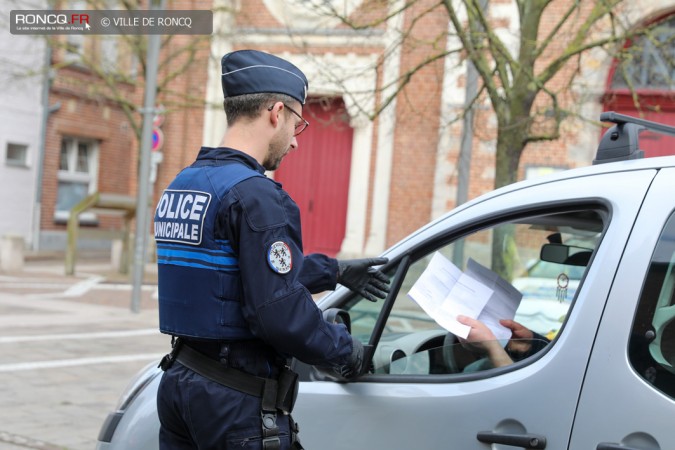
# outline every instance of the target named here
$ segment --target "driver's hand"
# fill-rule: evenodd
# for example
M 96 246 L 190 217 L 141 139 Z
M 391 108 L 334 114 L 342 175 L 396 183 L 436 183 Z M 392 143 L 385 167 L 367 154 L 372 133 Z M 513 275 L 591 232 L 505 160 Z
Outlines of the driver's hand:
M 516 321 L 503 319 L 499 321 L 501 325 L 511 330 L 512 332 L 511 340 L 507 343 L 507 349 L 512 352 L 524 354 L 530 351 L 531 347 L 531 342 L 534 336 L 532 331 Z
M 480 321 L 467 316 L 461 315 L 457 315 L 457 321 L 471 328 L 467 337 L 464 341 L 471 342 L 492 341 L 497 339 L 487 325 Z

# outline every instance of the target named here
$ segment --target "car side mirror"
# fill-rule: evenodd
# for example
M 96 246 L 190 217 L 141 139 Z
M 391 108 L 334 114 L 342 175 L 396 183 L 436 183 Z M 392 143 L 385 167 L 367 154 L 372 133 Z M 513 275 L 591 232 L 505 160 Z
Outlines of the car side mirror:
M 592 255 L 592 250 L 587 248 L 555 243 L 549 243 L 543 245 L 540 252 L 540 260 L 560 264 L 579 266 L 587 266 Z

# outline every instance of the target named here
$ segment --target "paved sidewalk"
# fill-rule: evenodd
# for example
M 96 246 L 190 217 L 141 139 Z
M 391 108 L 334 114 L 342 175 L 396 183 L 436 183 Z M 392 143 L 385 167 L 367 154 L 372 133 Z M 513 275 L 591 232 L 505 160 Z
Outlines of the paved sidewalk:
M 169 348 L 169 339 L 157 331 L 156 271 L 153 264 L 148 265 L 143 286 L 140 313 L 131 312 L 131 288 L 128 277 L 115 273 L 108 260 L 79 259 L 75 276 L 65 276 L 63 260 L 28 260 L 20 273 L 0 273 L 0 396 L 2 403 L 0 410 L 0 450 L 38 449 L 43 450 L 90 450 L 94 448 L 100 427 L 108 413 L 113 410 L 121 393 L 136 372 L 149 363 L 156 361 Z

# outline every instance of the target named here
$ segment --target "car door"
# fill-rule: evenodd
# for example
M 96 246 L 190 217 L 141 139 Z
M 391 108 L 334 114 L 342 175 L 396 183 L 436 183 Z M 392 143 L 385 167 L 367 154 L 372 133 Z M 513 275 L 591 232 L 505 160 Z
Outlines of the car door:
M 492 442 L 494 450 L 518 447 L 557 449 L 567 448 L 589 355 L 609 290 L 637 212 L 655 171 L 647 170 L 535 183 L 473 202 L 422 230 L 386 253 L 391 262 L 384 268 L 392 278 L 392 291 L 385 302 L 369 303 L 342 288 L 320 302 L 321 308 L 340 307 L 351 312 L 352 333 L 368 345 L 373 354 L 370 372 L 353 382 L 337 382 L 312 369 L 301 386 L 294 416 L 300 425 L 302 441 L 306 448 L 394 449 L 428 448 L 483 449 Z M 509 282 L 527 269 L 529 259 L 538 258 L 543 244 L 560 239 L 586 239 L 589 252 L 584 267 L 585 273 L 573 298 L 565 293 L 565 283 L 559 282 L 556 298 L 540 299 L 537 305 L 522 300 L 514 317 L 550 340 L 543 349 L 505 367 L 489 368 L 483 355 L 467 355 L 466 349 L 411 300 L 407 293 L 426 268 L 431 257 L 438 252 L 464 270 L 469 258 L 496 272 Z
M 675 442 L 675 428 L 671 425 L 675 412 L 675 276 L 675 200 L 673 196 L 675 169 L 669 168 L 660 171 L 650 189 L 625 250 L 601 323 L 581 395 L 570 448 L 603 449 L 671 449 Z

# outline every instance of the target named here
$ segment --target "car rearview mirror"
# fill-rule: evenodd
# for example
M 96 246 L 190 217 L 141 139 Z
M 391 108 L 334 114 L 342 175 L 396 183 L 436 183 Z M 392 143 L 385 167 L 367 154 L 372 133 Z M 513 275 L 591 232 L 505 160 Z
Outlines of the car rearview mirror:
M 561 264 L 577 266 L 587 266 L 590 260 L 592 254 L 592 250 L 587 248 L 555 243 L 549 243 L 543 245 L 540 252 L 540 259 L 544 261 Z

